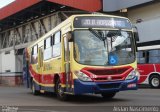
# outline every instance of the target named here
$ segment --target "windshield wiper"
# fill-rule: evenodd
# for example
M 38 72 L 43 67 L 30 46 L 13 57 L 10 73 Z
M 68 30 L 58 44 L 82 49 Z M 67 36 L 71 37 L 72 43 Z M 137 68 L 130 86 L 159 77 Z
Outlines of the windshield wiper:
M 90 28 L 89 27 L 89 31 L 93 34 L 99 39 L 102 41 L 103 41 L 101 36 L 99 36 L 101 35 L 97 33 L 94 29 Z
M 105 39 L 106 41 L 106 37 L 102 36 L 93 29 L 91 28 L 89 28 L 89 31 L 93 34 L 99 39 L 104 42 L 104 46 L 106 46 Z

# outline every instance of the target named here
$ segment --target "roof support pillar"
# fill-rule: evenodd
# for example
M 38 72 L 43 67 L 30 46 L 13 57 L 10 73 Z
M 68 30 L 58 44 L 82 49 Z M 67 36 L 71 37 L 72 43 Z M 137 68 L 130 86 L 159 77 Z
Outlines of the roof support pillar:
M 30 25 L 30 26 L 33 30 L 35 34 L 37 40 L 38 38 L 38 34 L 34 25 L 35 24 L 31 22 Z
M 39 22 L 40 24 L 43 28 L 44 33 L 47 33 L 47 30 L 42 19 L 40 19 Z

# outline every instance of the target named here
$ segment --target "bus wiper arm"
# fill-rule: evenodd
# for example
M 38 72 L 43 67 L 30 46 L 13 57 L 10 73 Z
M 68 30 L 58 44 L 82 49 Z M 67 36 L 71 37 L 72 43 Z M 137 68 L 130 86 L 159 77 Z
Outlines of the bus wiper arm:
M 99 39 L 102 41 L 104 40 L 102 38 L 94 29 L 90 28 L 89 27 L 89 31 L 93 34 Z
M 105 44 L 106 37 L 104 37 L 97 33 L 94 29 L 90 28 L 89 27 L 89 31 L 93 34 L 99 39 L 104 42 L 104 46 L 106 47 L 106 42 Z

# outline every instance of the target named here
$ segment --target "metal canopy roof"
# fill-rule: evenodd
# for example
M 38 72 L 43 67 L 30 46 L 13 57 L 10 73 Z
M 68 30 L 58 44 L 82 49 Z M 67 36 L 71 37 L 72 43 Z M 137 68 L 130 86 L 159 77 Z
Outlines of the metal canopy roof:
M 78 9 L 87 11 L 92 12 L 99 11 L 102 7 L 102 1 L 100 0 L 46 0 L 48 1 L 64 5 L 72 7 Z
M 62 5 L 68 6 L 71 7 L 78 9 L 92 12 L 99 11 L 102 7 L 102 5 L 101 0 L 94 0 L 94 3 L 93 0 L 15 0 L 15 1 L 11 3 L 5 7 L 1 9 L 0 10 L 0 20 L 1 20 L 16 13 L 34 5 L 40 2 L 47 1 L 55 3 Z
M 82 10 L 92 12 L 98 11 L 102 9 L 102 5 L 101 0 L 94 0 L 94 3 L 93 0 L 16 0 L 5 7 L 4 7 L 0 9 L 0 31 L 10 28 L 31 20 L 53 13 L 57 11 L 65 11 Z
M 11 3 L 5 7 L 1 8 L 0 11 L 0 20 L 1 20 L 18 12 L 22 10 L 35 4 L 41 1 L 37 0 L 15 0 L 15 1 Z

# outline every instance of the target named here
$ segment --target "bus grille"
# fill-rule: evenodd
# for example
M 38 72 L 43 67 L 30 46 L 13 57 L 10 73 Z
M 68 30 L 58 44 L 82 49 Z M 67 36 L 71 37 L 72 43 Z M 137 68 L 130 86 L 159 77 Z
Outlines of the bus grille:
M 127 71 L 129 68 L 118 68 L 114 69 L 101 69 L 97 70 L 99 69 L 95 70 L 92 69 L 88 70 L 88 71 L 93 74 L 98 75 L 114 75 L 121 74 Z
M 86 74 L 90 77 L 91 77 L 93 81 L 98 82 L 111 81 L 109 82 L 114 81 L 116 81 L 125 80 L 125 79 L 127 76 L 133 69 L 131 66 L 125 66 L 125 67 L 109 68 L 91 68 L 87 67 L 82 69 L 81 71 Z

